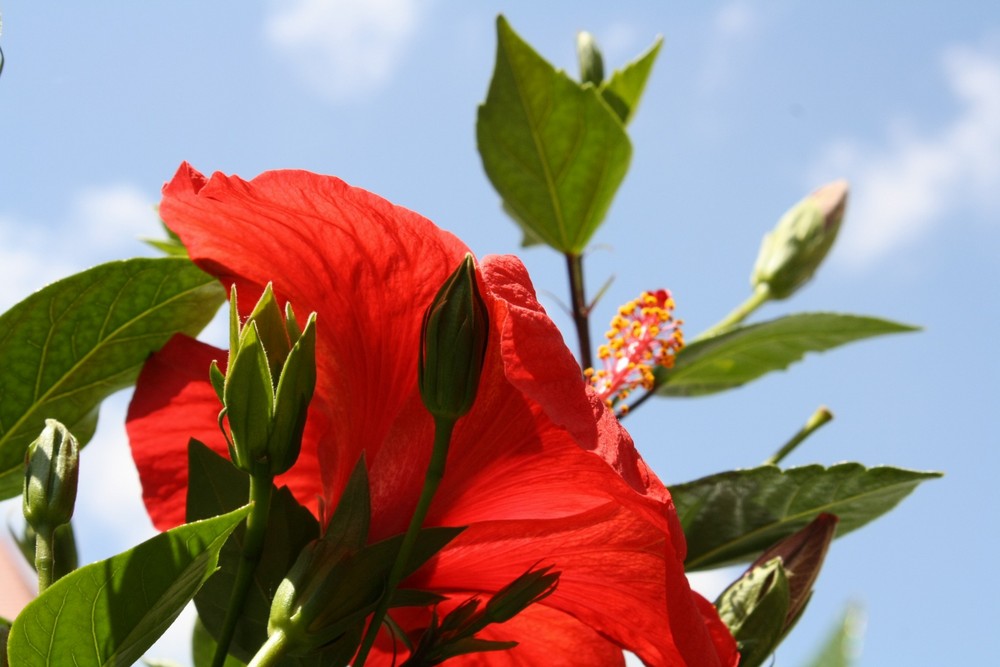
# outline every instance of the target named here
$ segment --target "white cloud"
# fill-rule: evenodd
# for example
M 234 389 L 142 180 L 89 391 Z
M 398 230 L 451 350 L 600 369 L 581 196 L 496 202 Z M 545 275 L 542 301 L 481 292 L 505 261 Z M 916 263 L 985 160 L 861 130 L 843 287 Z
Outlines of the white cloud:
M 347 100 L 373 92 L 388 83 L 417 29 L 423 6 L 416 0 L 296 0 L 292 2 L 274 3 L 274 9 L 265 26 L 265 34 L 271 45 L 286 56 L 312 88 L 334 100 Z
M 97 241 L 104 244 L 124 242 L 128 243 L 136 238 L 155 234 L 158 224 L 158 219 L 153 205 L 154 201 L 132 186 L 123 184 L 114 184 L 109 186 L 90 188 L 79 193 L 73 203 L 74 216 L 92 241 Z
M 58 223 L 43 223 L 0 215 L 0 311 L 5 310 L 32 292 L 56 280 L 104 261 L 151 254 L 151 250 L 140 241 L 139 237 L 161 237 L 160 226 L 153 205 L 155 200 L 130 185 L 113 184 L 105 187 L 92 187 L 79 192 L 70 202 L 67 212 Z
M 855 266 L 867 265 L 896 248 L 912 243 L 930 232 L 950 215 L 968 206 L 1000 207 L 1000 56 L 962 46 L 947 51 L 942 58 L 946 81 L 959 110 L 945 126 L 934 132 L 915 132 L 910 120 L 898 120 L 890 124 L 886 146 L 866 146 L 851 140 L 840 140 L 829 146 L 813 173 L 814 183 L 834 177 L 847 177 L 852 185 L 852 195 L 838 253 L 839 259 Z

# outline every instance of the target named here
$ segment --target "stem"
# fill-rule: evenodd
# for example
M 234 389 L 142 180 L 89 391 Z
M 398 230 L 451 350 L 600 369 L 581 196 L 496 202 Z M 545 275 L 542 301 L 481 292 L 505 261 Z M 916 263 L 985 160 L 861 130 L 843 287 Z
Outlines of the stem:
M 765 465 L 777 465 L 788 455 L 802 442 L 818 429 L 833 419 L 833 414 L 824 406 L 820 406 L 809 419 L 804 427 L 797 432 L 794 436 L 773 455 L 764 462 Z
M 241 616 L 254 573 L 262 553 L 269 513 L 273 478 L 267 476 L 250 476 L 250 499 L 252 508 L 247 520 L 245 538 L 232 592 L 212 662 L 212 667 L 223 667 L 236 626 Z
M 54 529 L 46 525 L 36 530 L 35 541 L 35 566 L 37 573 L 39 594 L 45 591 L 53 582 L 53 573 L 54 565 L 53 551 Z
M 590 308 L 586 301 L 582 255 L 567 253 L 566 257 L 569 276 L 571 296 L 571 312 L 578 338 L 580 350 L 580 359 L 581 367 L 585 369 L 593 367 L 589 326 L 589 320 Z
M 288 642 L 287 637 L 282 630 L 278 629 L 270 634 L 265 642 L 247 665 L 247 667 L 270 667 L 277 664 L 284 657 L 288 647 Z
M 435 434 L 433 448 L 422 491 L 385 586 L 384 592 L 372 617 L 353 665 L 359 667 L 363 666 L 374 643 L 394 593 L 402 579 L 424 520 L 429 510 L 431 503 L 444 475 L 446 461 L 455 419 L 435 415 Z
M 771 298 L 770 290 L 767 284 L 762 283 L 757 285 L 753 293 L 741 304 L 732 311 L 721 321 L 709 329 L 698 336 L 695 340 L 702 340 L 716 335 L 741 322 L 764 303 Z

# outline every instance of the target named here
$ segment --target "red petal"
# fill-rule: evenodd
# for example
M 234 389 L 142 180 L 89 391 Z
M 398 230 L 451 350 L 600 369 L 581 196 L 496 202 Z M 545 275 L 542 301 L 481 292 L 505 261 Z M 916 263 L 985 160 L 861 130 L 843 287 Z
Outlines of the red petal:
M 491 625 L 476 635 L 477 638 L 494 641 L 516 641 L 519 645 L 509 650 L 476 653 L 447 660 L 448 665 L 486 667 L 535 667 L 542 665 L 549 667 L 620 667 L 625 664 L 622 649 L 572 617 L 553 608 L 535 604 L 505 623 Z M 402 645 L 397 643 L 395 661 L 387 633 L 383 632 L 367 664 L 378 667 L 402 664 L 408 655 Z M 430 623 L 429 610 L 397 609 L 389 614 L 401 627 L 424 628 Z M 477 596 L 485 602 L 484 596 L 471 592 L 453 591 L 449 600 L 439 605 L 439 618 L 448 613 L 463 601 Z
M 334 426 L 320 446 L 327 500 L 335 501 L 363 447 L 372 461 L 396 414 L 416 390 L 416 367 L 422 314 L 447 276 L 454 270 L 467 249 L 456 239 L 421 216 L 335 178 L 302 171 L 272 171 L 249 181 L 217 173 L 208 180 L 185 163 L 165 188 L 160 213 L 167 225 L 181 237 L 195 263 L 227 284 L 235 281 L 240 291 L 241 309 L 251 309 L 266 282 L 272 281 L 280 301 L 289 300 L 301 320 L 310 312 L 318 312 L 317 345 L 318 378 L 316 406 Z
M 143 499 L 154 525 L 162 531 L 184 523 L 188 474 L 187 467 L 187 450 L 190 437 L 197 439 L 228 459 L 228 448 L 216 422 L 221 405 L 207 378 L 210 363 L 216 359 L 224 369 L 227 352 L 178 334 L 147 361 L 138 379 L 126 423 L 133 455 L 143 487 Z M 315 451 L 315 425 L 321 421 L 310 418 L 311 433 L 307 432 L 298 463 L 289 473 L 276 479 L 277 486 L 288 485 L 299 500 L 315 512 L 320 491 L 319 474 Z

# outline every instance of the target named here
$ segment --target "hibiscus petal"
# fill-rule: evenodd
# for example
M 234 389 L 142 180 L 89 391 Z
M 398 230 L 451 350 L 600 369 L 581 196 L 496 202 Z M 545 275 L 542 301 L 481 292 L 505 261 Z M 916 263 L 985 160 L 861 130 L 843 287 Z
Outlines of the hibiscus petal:
M 625 664 L 622 649 L 571 616 L 551 607 L 535 604 L 505 623 L 491 625 L 475 636 L 480 639 L 505 642 L 516 641 L 519 645 L 509 650 L 477 653 L 457 657 L 447 661 L 448 666 L 506 667 L 621 667 Z M 393 656 L 387 633 L 383 633 L 367 664 L 373 667 L 384 667 L 401 664 L 406 658 L 404 647 L 396 645 L 397 656 Z M 391 611 L 391 616 L 401 627 L 424 628 L 430 623 L 430 610 L 400 609 Z M 467 591 L 452 591 L 449 598 L 438 606 L 439 617 L 443 617 L 462 602 L 475 596 L 486 602 L 483 595 Z
M 210 363 L 216 359 L 223 368 L 227 352 L 182 335 L 177 335 L 147 361 L 138 379 L 126 422 L 133 456 L 143 488 L 143 500 L 154 525 L 162 531 L 184 523 L 188 477 L 187 450 L 190 437 L 197 439 L 228 459 L 228 448 L 216 422 L 221 405 L 207 378 Z M 277 486 L 288 485 L 300 501 L 315 512 L 320 491 L 319 474 L 315 449 L 316 435 L 307 431 L 299 460 L 290 472 L 276 479 Z M 311 420 L 314 431 L 321 420 Z
M 447 276 L 455 269 L 467 249 L 455 238 L 421 216 L 335 178 L 302 171 L 272 171 L 248 181 L 218 173 L 207 179 L 185 163 L 165 188 L 160 213 L 167 225 L 180 236 L 195 263 L 227 284 L 237 283 L 242 309 L 251 309 L 264 285 L 272 281 L 280 302 L 290 301 L 300 317 L 317 311 L 317 408 L 324 411 L 333 427 L 320 449 L 327 501 L 335 501 L 363 447 L 373 458 L 396 414 L 416 390 L 416 363 L 423 312 Z

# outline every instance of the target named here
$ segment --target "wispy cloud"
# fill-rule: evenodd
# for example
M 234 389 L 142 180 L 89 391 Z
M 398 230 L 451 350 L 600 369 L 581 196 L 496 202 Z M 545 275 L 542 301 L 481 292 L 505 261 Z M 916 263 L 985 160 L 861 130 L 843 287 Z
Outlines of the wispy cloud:
M 101 262 L 143 254 L 150 254 L 150 250 L 139 241 L 139 237 L 158 237 L 160 226 L 153 205 L 156 200 L 130 185 L 114 184 L 107 186 L 89 188 L 80 192 L 70 201 L 67 211 L 59 221 L 48 223 L 17 218 L 0 213 L 0 309 L 6 309 L 32 292 L 53 281 Z
M 265 26 L 265 34 L 271 45 L 289 60 L 306 83 L 316 91 L 335 101 L 342 101 L 367 95 L 387 84 L 406 51 L 417 30 L 425 4 L 417 0 L 296 0 L 276 4 Z
M 944 126 L 932 131 L 914 132 L 912 119 L 896 120 L 890 124 L 883 145 L 865 145 L 853 140 L 838 140 L 829 146 L 811 175 L 816 183 L 837 176 L 846 176 L 852 183 L 852 199 L 838 254 L 840 260 L 858 267 L 867 265 L 895 249 L 915 242 L 956 213 L 976 207 L 1000 207 L 1000 54 L 959 46 L 946 52 L 941 59 L 947 86 L 959 110 Z

